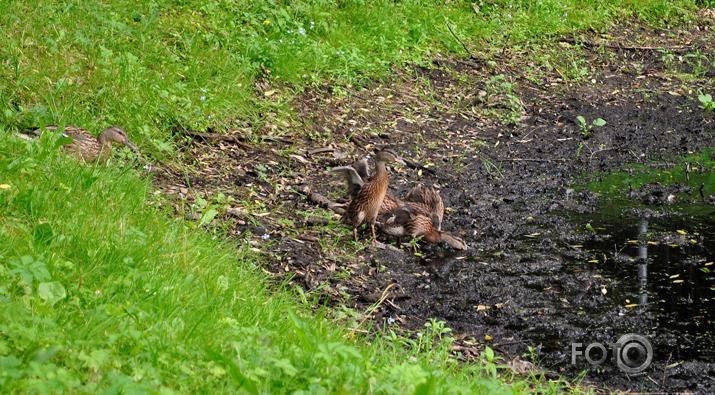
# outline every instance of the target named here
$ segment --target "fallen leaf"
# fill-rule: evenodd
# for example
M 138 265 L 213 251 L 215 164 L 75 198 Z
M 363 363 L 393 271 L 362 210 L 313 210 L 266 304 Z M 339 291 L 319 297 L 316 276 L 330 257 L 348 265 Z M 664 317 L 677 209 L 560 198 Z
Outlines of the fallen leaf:
M 11 186 L 8 184 L 0 184 L 0 189 L 9 189 Z
M 493 339 L 490 335 L 486 334 L 485 335 L 485 340 L 490 341 Z
M 688 233 L 684 230 L 676 230 L 677 233 L 681 235 L 685 235 Z
M 638 306 L 638 304 L 634 303 L 630 304 L 625 305 L 626 308 L 632 308 Z

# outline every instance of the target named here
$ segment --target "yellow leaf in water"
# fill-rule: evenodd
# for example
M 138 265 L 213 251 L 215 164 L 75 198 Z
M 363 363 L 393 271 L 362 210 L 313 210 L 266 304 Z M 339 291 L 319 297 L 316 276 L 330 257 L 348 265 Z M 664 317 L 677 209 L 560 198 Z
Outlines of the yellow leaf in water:
M 486 334 L 485 335 L 485 340 L 490 341 L 493 339 L 490 335 Z
M 488 309 L 490 307 L 483 305 L 479 305 L 476 307 L 477 311 L 483 311 Z
M 680 274 L 677 274 L 669 276 L 670 279 L 672 279 L 676 278 L 680 276 Z
M 681 279 L 677 279 L 679 280 L 674 280 L 673 283 L 682 283 L 685 281 Z
M 658 242 L 654 241 L 648 241 L 647 243 L 648 245 L 652 245 L 654 246 L 659 244 Z
M 703 265 L 705 266 L 709 266 L 713 265 L 713 262 L 707 262 Z
M 688 233 L 684 230 L 677 230 L 676 232 L 681 235 L 685 235 Z
M 625 307 L 628 308 L 632 308 L 638 306 L 638 304 L 637 303 L 634 303 L 630 304 L 626 304 Z
M 0 189 L 9 189 L 11 186 L 8 184 L 0 184 Z
M 586 262 L 590 263 L 599 263 L 599 260 L 597 259 L 593 259 Z
M 695 239 L 690 239 L 691 244 L 696 244 L 697 242 L 697 240 Z
M 628 240 L 627 243 L 632 244 L 636 244 L 640 241 L 638 240 Z
M 606 287 L 604 287 L 601 289 L 601 293 L 604 295 L 608 294 L 606 293 L 608 292 Z

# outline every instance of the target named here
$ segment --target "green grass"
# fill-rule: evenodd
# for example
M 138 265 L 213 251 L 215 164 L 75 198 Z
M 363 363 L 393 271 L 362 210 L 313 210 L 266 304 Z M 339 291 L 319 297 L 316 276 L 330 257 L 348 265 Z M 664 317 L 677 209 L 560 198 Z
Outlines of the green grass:
M 57 139 L 46 135 L 40 142 L 24 142 L 0 130 L 0 262 L 0 389 L 3 393 L 92 392 L 226 393 L 241 390 L 249 393 L 297 391 L 339 393 L 407 393 L 430 390 L 438 392 L 512 391 L 494 379 L 480 365 L 461 369 L 448 357 L 449 341 L 438 342 L 445 329 L 434 323 L 417 342 L 392 335 L 379 336 L 371 346 L 325 318 L 325 311 L 314 317 L 309 306 L 300 307 L 287 291 L 267 291 L 265 275 L 258 269 L 262 259 L 247 247 L 234 248 L 209 239 L 202 231 L 171 220 L 151 206 L 149 182 L 141 180 L 131 166 L 101 168 L 83 165 L 57 152 Z
M 701 185 L 704 197 L 715 195 L 715 173 L 709 170 L 715 166 L 715 148 L 708 148 L 700 152 L 680 157 L 673 157 L 666 168 L 661 170 L 644 164 L 630 164 L 627 170 L 617 172 L 599 173 L 588 176 L 586 189 L 609 196 L 621 196 L 631 188 L 637 189 L 646 184 L 659 183 L 665 185 L 681 184 L 690 186 L 693 192 L 692 197 L 699 197 Z
M 672 2 L 663 0 L 597 1 L 506 1 L 486 2 L 478 9 L 469 2 L 370 1 L 299 1 L 286 3 L 274 1 L 191 0 L 159 3 L 114 0 L 105 2 L 57 1 L 0 2 L 0 28 L 6 40 L 0 50 L 0 123 L 15 129 L 52 123 L 81 124 L 96 130 L 109 124 L 123 125 L 144 150 L 158 156 L 171 149 L 170 137 L 174 128 L 205 129 L 247 125 L 246 133 L 256 132 L 266 121 L 268 112 L 284 118 L 290 110 L 287 103 L 293 92 L 308 84 L 327 82 L 339 85 L 351 84 L 390 73 L 390 65 L 427 60 L 432 53 L 445 51 L 466 54 L 447 28 L 446 21 L 477 57 L 489 57 L 492 50 L 528 51 L 536 42 L 587 29 L 602 30 L 618 19 L 637 18 L 655 24 L 679 22 L 691 16 L 695 1 Z M 265 89 L 256 87 L 256 82 L 267 77 L 276 93 L 265 97 Z M 550 67 L 562 68 L 561 61 L 538 56 L 536 60 Z
M 485 58 L 505 48 L 526 51 L 556 37 L 587 29 L 602 30 L 618 19 L 629 18 L 656 25 L 686 22 L 695 8 L 694 1 L 637 0 L 625 1 L 494 1 L 475 9 L 471 2 L 365 1 L 273 1 L 189 0 L 168 2 L 104 1 L 1 1 L 0 8 L 0 175 L 0 363 L 0 393 L 90 392 L 125 393 L 283 393 L 448 393 L 556 391 L 568 389 L 564 383 L 515 378 L 509 385 L 496 378 L 497 360 L 486 351 L 481 364 L 459 365 L 448 357 L 449 338 L 439 341 L 446 330 L 434 322 L 417 339 L 386 332 L 365 340 L 326 318 L 327 312 L 297 303 L 294 293 L 269 288 L 260 267 L 264 255 L 217 240 L 153 207 L 152 185 L 126 156 L 120 166 L 98 167 L 81 165 L 57 152 L 57 137 L 45 136 L 38 142 L 27 143 L 12 136 L 13 131 L 51 123 L 82 125 L 96 132 L 111 123 L 123 126 L 147 158 L 172 160 L 173 130 L 239 127 L 251 137 L 267 122 L 289 119 L 291 98 L 304 87 L 325 83 L 344 87 L 387 75 L 393 65 L 426 61 L 436 52 L 466 53 L 446 27 L 446 19 L 475 56 Z M 563 75 L 580 75 L 550 57 L 535 57 L 538 67 L 564 68 Z

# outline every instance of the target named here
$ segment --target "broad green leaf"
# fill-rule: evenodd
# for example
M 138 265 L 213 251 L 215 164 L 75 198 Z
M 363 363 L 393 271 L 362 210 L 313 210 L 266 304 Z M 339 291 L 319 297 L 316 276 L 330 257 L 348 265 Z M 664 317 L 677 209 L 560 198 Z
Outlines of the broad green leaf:
M 38 284 L 38 294 L 41 299 L 48 302 L 52 305 L 66 297 L 66 291 L 64 287 L 61 283 L 54 281 L 56 282 L 46 282 Z

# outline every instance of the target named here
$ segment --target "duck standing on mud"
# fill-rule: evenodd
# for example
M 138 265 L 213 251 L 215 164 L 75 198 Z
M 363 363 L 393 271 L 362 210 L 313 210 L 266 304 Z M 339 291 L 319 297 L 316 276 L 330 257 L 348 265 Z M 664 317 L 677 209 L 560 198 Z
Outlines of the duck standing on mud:
M 351 201 L 346 212 L 346 220 L 352 225 L 355 242 L 358 242 L 357 229 L 361 224 L 366 223 L 371 226 L 372 242 L 374 245 L 376 240 L 375 222 L 388 190 L 389 183 L 389 179 L 386 167 L 386 163 L 396 162 L 404 165 L 405 163 L 396 153 L 390 150 L 382 150 L 375 156 L 375 173 L 369 180 L 365 181 L 357 193 Z

